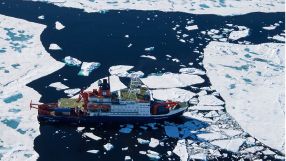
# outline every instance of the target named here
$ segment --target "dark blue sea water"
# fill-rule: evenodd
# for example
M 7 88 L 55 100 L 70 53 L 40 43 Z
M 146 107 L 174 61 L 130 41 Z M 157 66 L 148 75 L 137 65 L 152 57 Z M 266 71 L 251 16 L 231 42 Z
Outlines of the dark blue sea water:
M 87 62 L 100 62 L 101 66 L 90 74 L 88 77 L 78 76 L 79 67 L 66 66 L 59 70 L 51 74 L 27 84 L 42 95 L 41 102 L 55 102 L 58 98 L 67 97 L 65 93 L 48 87 L 48 85 L 54 82 L 63 82 L 64 78 L 69 79 L 63 83 L 71 88 L 85 88 L 98 79 L 107 76 L 109 67 L 115 65 L 133 65 L 135 71 L 140 70 L 144 72 L 146 77 L 149 73 L 171 72 L 178 73 L 181 64 L 187 67 L 190 62 L 194 63 L 193 67 L 205 70 L 199 64 L 202 60 L 201 54 L 193 51 L 197 50 L 202 53 L 203 50 L 212 39 L 207 35 L 202 34 L 201 31 L 226 28 L 227 24 L 231 24 L 248 27 L 250 30 L 250 35 L 238 41 L 249 41 L 253 44 L 272 42 L 276 41 L 267 39 L 268 36 L 273 36 L 281 33 L 284 29 L 284 13 L 253 13 L 244 15 L 236 16 L 198 15 L 176 12 L 146 11 L 139 11 L 133 10 L 119 11 L 115 10 L 102 13 L 86 13 L 82 10 L 59 7 L 49 4 L 37 2 L 31 2 L 16 0 L 0 0 L 0 14 L 14 17 L 30 21 L 47 25 L 47 27 L 41 35 L 42 44 L 52 57 L 61 62 L 65 56 L 71 56 Z M 167 160 L 166 151 L 173 150 L 178 139 L 167 138 L 164 134 L 164 129 L 158 125 L 159 130 L 142 130 L 136 126 L 131 134 L 121 134 L 117 131 L 121 128 L 117 125 L 111 126 L 110 125 L 96 126 L 94 130 L 87 128 L 84 131 L 92 131 L 104 139 L 100 141 L 89 141 L 76 131 L 76 127 L 41 125 L 40 130 L 41 134 L 35 139 L 34 146 L 35 150 L 40 154 L 39 161 L 48 161 L 65 160 L 69 161 L 90 160 L 123 160 L 125 155 L 129 155 L 135 160 L 147 160 L 147 156 L 138 154 L 140 150 L 145 150 L 150 149 L 147 145 L 136 146 L 137 142 L 137 137 L 146 138 L 154 137 L 158 139 L 165 139 L 165 146 L 159 147 L 156 151 L 162 153 L 162 160 Z M 181 26 L 177 29 L 188 34 L 190 38 L 195 40 L 191 43 L 181 43 L 176 37 L 177 33 L 172 28 L 179 24 Z M 199 29 L 189 32 L 185 29 L 188 20 L 193 20 Z M 116 147 L 111 151 L 105 154 L 102 145 L 110 141 Z M 276 30 L 263 30 L 262 27 L 271 25 L 279 21 L 283 22 Z M 57 51 L 48 49 L 51 43 L 57 43 L 63 50 Z M 66 26 L 63 30 L 56 30 L 54 25 L 57 20 Z M 157 59 L 156 61 L 139 57 L 144 54 L 154 55 Z M 177 63 L 166 59 L 167 54 L 179 59 L 181 63 Z M 210 86 L 209 79 L 204 75 L 205 83 L 197 85 L 199 87 L 206 86 Z M 95 149 L 100 150 L 99 154 L 90 154 L 85 151 Z M 144 49 L 153 46 L 156 48 L 152 51 L 147 53 Z M 45 19 L 41 20 L 36 17 L 44 15 Z M 129 146 L 127 152 L 120 149 Z M 225 160 L 232 159 L 237 160 L 230 155 Z M 173 155 L 171 159 L 178 160 L 177 156 Z M 200 122 L 201 126 L 207 126 L 204 122 Z M 128 39 L 124 37 L 126 34 L 130 35 Z M 131 48 L 126 47 L 131 43 Z M 239 43 L 236 40 L 231 43 Z

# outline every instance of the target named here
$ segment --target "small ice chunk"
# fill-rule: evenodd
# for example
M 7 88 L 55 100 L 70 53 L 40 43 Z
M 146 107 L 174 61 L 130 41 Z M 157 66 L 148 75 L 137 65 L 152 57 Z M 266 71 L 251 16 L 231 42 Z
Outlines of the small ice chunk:
M 132 130 L 134 126 L 130 124 L 127 124 L 126 127 L 120 129 L 119 132 L 124 133 L 130 133 Z
M 38 19 L 44 20 L 43 19 L 45 18 L 44 15 L 40 15 L 39 17 L 38 15 Z
M 149 144 L 149 147 L 156 148 L 159 144 L 159 140 L 154 138 L 151 138 L 151 140 Z
M 77 131 L 80 132 L 86 128 L 84 127 L 77 127 Z
M 268 26 L 262 27 L 263 29 L 268 30 L 273 30 L 278 26 L 273 25 Z
M 97 136 L 90 132 L 87 132 L 83 134 L 83 136 L 88 137 L 92 139 L 97 141 L 102 139 L 102 138 Z
M 146 155 L 151 159 L 156 159 L 157 160 L 161 158 L 159 154 L 159 153 L 156 152 L 151 150 L 148 150 Z
M 148 58 L 154 60 L 156 60 L 156 57 L 151 55 L 141 55 L 140 57 L 144 58 Z
M 113 149 L 114 146 L 110 143 L 108 143 L 104 145 L 104 149 L 107 151 L 111 151 L 109 150 Z
M 172 61 L 175 62 L 179 63 L 181 61 L 179 59 L 175 58 L 173 58 Z
M 168 125 L 164 127 L 166 135 L 170 137 L 177 138 L 179 137 L 179 131 L 177 126 L 174 126 Z
M 65 85 L 60 82 L 56 82 L 52 83 L 48 86 L 56 88 L 56 90 L 62 90 L 70 88 L 69 87 Z
M 62 50 L 57 44 L 53 43 L 51 45 L 50 43 L 49 50 Z
M 154 47 L 149 47 L 144 49 L 146 50 L 144 51 L 152 51 L 156 48 Z
M 81 90 L 78 88 L 73 88 L 75 89 L 70 89 L 64 90 L 64 93 L 68 94 L 69 97 L 71 97 L 75 94 L 79 92 Z
M 128 147 L 124 147 L 123 149 L 122 147 L 122 151 L 124 151 L 128 150 Z
M 70 56 L 66 56 L 64 59 L 65 64 L 69 65 L 70 66 L 80 66 L 82 62 L 79 60 Z
M 131 157 L 129 156 L 125 156 L 125 160 L 131 160 Z
M 185 28 L 189 31 L 193 30 L 197 30 L 198 28 L 198 26 L 196 25 L 192 25 L 190 26 L 186 26 Z
M 83 76 L 89 76 L 89 75 L 93 70 L 98 68 L 101 64 L 97 62 L 83 62 L 81 66 L 81 70 L 79 71 L 78 75 Z
M 142 138 L 137 138 L 138 143 L 141 144 L 149 144 L 151 142 L 149 140 L 141 139 Z
M 139 151 L 139 154 L 146 155 L 147 154 L 146 151 Z
M 63 25 L 61 25 L 63 24 L 58 21 L 56 21 L 55 26 L 56 29 L 58 30 L 62 30 L 64 28 L 66 27 Z
M 127 46 L 129 48 L 133 45 L 131 43 Z
M 129 38 L 129 35 L 127 34 L 123 37 L 128 38 Z
M 179 39 L 180 42 L 185 43 L 187 42 L 183 39 Z
M 98 150 L 89 150 L 86 152 L 96 154 L 100 151 Z

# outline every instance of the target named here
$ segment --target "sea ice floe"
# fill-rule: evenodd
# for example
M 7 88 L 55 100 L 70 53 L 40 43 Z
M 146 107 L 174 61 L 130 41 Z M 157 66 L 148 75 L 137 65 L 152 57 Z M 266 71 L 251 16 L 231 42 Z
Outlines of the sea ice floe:
M 103 139 L 101 137 L 97 136 L 90 132 L 85 132 L 87 133 L 83 133 L 83 136 L 85 136 L 92 139 L 97 141 Z
M 124 77 L 130 73 L 127 72 L 135 66 L 123 65 L 115 65 L 117 66 L 112 66 L 109 68 L 109 72 L 111 75 L 115 75 L 120 77 Z
M 225 104 L 224 102 L 213 95 L 203 95 L 199 96 L 199 101 L 198 106 L 220 106 Z
M 118 3 L 111 3 L 108 1 L 96 1 L 76 0 L 63 1 L 53 0 L 49 0 L 48 3 L 52 3 L 61 7 L 67 7 L 83 9 L 86 12 L 104 12 L 107 10 L 157 10 L 167 12 L 182 12 L 196 14 L 204 14 L 229 15 L 238 15 L 245 14 L 253 12 L 284 12 L 284 0 L 271 1 L 273 0 L 266 0 L 262 1 L 260 0 L 238 1 L 218 1 L 210 0 L 198 1 L 192 0 L 188 1 L 182 0 L 170 0 L 166 1 L 162 0 L 156 1 L 149 0 L 143 1 L 131 1 L 121 0 L 115 1 Z M 43 1 L 41 0 L 33 0 L 36 1 Z
M 101 64 L 97 62 L 83 62 L 81 66 L 81 70 L 79 71 L 78 75 L 83 76 L 89 76 L 90 73 L 94 70 L 98 68 L 99 68 L 99 67 Z
M 178 157 L 179 155 L 180 160 L 183 161 L 187 161 L 188 159 L 188 155 L 189 155 L 187 150 L 186 143 L 185 139 L 181 139 L 183 140 L 178 140 L 176 145 L 173 151 L 173 153 L 177 155 Z
M 154 138 L 151 138 L 149 145 L 149 147 L 154 148 L 156 148 L 159 144 L 159 140 Z
M 34 149 L 34 139 L 40 134 L 39 129 L 39 125 L 37 119 L 37 110 L 31 110 L 28 108 L 22 108 L 16 113 L 8 112 L 11 111 L 11 107 L 23 107 L 23 105 L 28 106 L 31 100 L 34 102 L 39 102 L 41 95 L 31 88 L 26 86 L 30 82 L 56 71 L 64 66 L 64 64 L 55 60 L 47 53 L 40 40 L 40 35 L 46 27 L 45 25 L 33 23 L 27 21 L 6 16 L 0 15 L 0 33 L 4 33 L 0 37 L 0 46 L 5 46 L 5 52 L 0 54 L 0 63 L 7 69 L 9 69 L 9 73 L 0 72 L 0 87 L 1 91 L 0 106 L 1 120 L 9 119 L 8 117 L 9 113 L 14 114 L 16 118 L 21 117 L 21 121 L 17 122 L 17 126 L 10 127 L 5 125 L 5 122 L 0 122 L 0 147 L 6 147 L 4 151 L 0 150 L 1 160 L 11 160 L 11 158 L 18 160 L 37 160 L 38 156 L 37 152 Z M 22 33 L 21 40 L 16 42 L 10 38 L 7 32 L 15 32 L 16 36 L 20 33 Z M 11 101 L 7 103 L 2 100 L 17 93 L 19 94 L 16 101 Z M 11 48 L 10 43 L 19 43 L 22 47 L 16 50 Z M 18 64 L 16 69 L 11 65 Z
M 108 143 L 104 145 L 104 149 L 107 151 L 109 151 L 115 147 L 110 143 Z
M 55 27 L 57 30 L 61 30 L 66 27 L 61 23 L 62 22 L 56 21 L 55 23 Z
M 180 87 L 184 87 L 196 84 L 202 83 L 205 81 L 200 76 L 187 74 L 166 73 L 162 74 L 164 75 L 152 75 L 141 79 L 144 84 L 145 84 L 150 88 L 169 88 Z
M 214 89 L 217 90 L 225 101 L 226 109 L 245 131 L 263 143 L 279 151 L 284 152 L 285 136 L 285 124 L 284 120 L 285 116 L 284 110 L 285 104 L 285 98 L 284 88 L 285 81 L 284 77 L 285 73 L 284 68 L 285 58 L 285 45 L 281 43 L 270 43 L 255 45 L 245 45 L 216 42 L 212 42 L 204 49 L 204 58 L 203 62 L 207 72 L 207 74 Z
M 224 132 L 227 136 L 232 137 L 239 135 L 243 132 L 239 130 L 227 129 L 221 129 L 223 133 Z
M 178 88 L 168 88 L 166 89 L 160 89 L 152 90 L 151 89 L 153 98 L 160 100 L 169 100 L 182 102 L 186 102 L 190 100 L 195 94 L 193 92 L 186 90 Z
M 276 29 L 277 26 L 273 25 L 268 26 L 262 27 L 263 29 L 268 30 L 272 30 Z
M 236 152 L 235 153 L 239 151 L 240 148 L 245 141 L 244 139 L 240 138 L 234 138 L 236 139 L 227 140 L 229 139 L 223 140 L 216 140 L 211 142 L 211 144 L 218 146 L 223 149 L 225 149 L 232 152 Z
M 154 60 L 156 60 L 156 57 L 151 55 L 141 55 L 140 57 L 144 58 L 148 58 Z
M 53 43 L 51 45 L 50 43 L 49 50 L 62 50 L 62 48 L 57 45 L 58 44 Z
M 207 132 L 205 133 L 197 134 L 197 137 L 204 140 L 209 141 L 211 141 L 221 139 L 225 139 L 228 137 L 219 132 Z
M 70 56 L 66 56 L 64 59 L 64 61 L 67 65 L 72 66 L 80 66 L 82 62 L 79 60 Z
M 229 36 L 229 39 L 232 40 L 237 40 L 241 38 L 243 38 L 249 35 L 249 29 L 247 27 L 243 26 L 238 26 L 239 30 L 237 31 L 232 31 Z
M 48 86 L 56 88 L 56 90 L 62 90 L 70 88 L 69 87 L 60 82 L 56 82 L 52 83 Z

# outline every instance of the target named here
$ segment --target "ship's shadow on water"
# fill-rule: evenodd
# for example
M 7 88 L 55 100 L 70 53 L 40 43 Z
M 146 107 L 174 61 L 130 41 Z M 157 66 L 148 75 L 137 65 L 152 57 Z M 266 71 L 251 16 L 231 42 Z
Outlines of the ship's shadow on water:
M 179 138 L 174 138 L 166 136 L 164 125 L 166 124 L 173 123 L 178 126 L 182 125 L 188 121 L 191 121 L 198 126 L 188 127 L 188 130 L 193 131 L 209 126 L 207 123 L 194 119 L 188 119 L 181 117 L 176 119 L 171 122 L 143 124 L 134 124 L 134 127 L 130 133 L 121 133 L 119 131 L 123 126 L 118 123 L 112 123 L 100 124 L 93 126 L 86 126 L 83 130 L 79 130 L 77 126 L 44 124 L 41 124 L 40 129 L 40 134 L 34 141 L 34 148 L 39 155 L 38 161 L 52 161 L 56 160 L 67 161 L 77 161 L 82 160 L 86 161 L 93 160 L 124 160 L 125 156 L 130 156 L 134 160 L 149 160 L 147 155 L 140 154 L 139 152 L 142 151 L 152 150 L 160 153 L 161 160 L 168 160 L 169 157 L 179 161 L 178 155 L 167 156 L 167 151 L 172 151 L 176 145 Z M 155 148 L 151 148 L 148 144 L 139 144 L 137 138 L 145 139 L 150 141 L 151 138 L 155 138 L 163 142 Z M 94 140 L 84 136 L 84 133 L 92 133 L 97 136 L 103 138 L 99 140 Z M 104 149 L 104 144 L 110 143 L 115 147 L 109 151 Z M 86 152 L 90 150 L 100 150 L 97 154 Z M 195 136 L 189 136 L 188 139 L 195 139 Z M 205 140 L 195 140 L 199 142 Z M 124 150 L 127 146 L 129 148 Z M 181 133 L 180 137 L 182 137 Z

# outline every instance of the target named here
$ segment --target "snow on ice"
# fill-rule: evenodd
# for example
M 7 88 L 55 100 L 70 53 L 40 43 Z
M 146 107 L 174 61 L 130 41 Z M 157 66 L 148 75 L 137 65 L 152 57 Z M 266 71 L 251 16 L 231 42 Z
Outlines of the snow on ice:
M 246 132 L 253 136 L 260 141 L 265 144 L 284 153 L 285 135 L 285 125 L 284 121 L 285 115 L 284 111 L 285 103 L 284 82 L 285 84 L 284 76 L 285 72 L 284 69 L 285 45 L 278 43 L 270 43 L 255 45 L 248 45 L 234 44 L 219 42 L 212 42 L 204 49 L 204 58 L 203 62 L 213 87 L 213 88 L 217 90 L 225 101 L 226 105 L 226 110 L 230 113 Z

